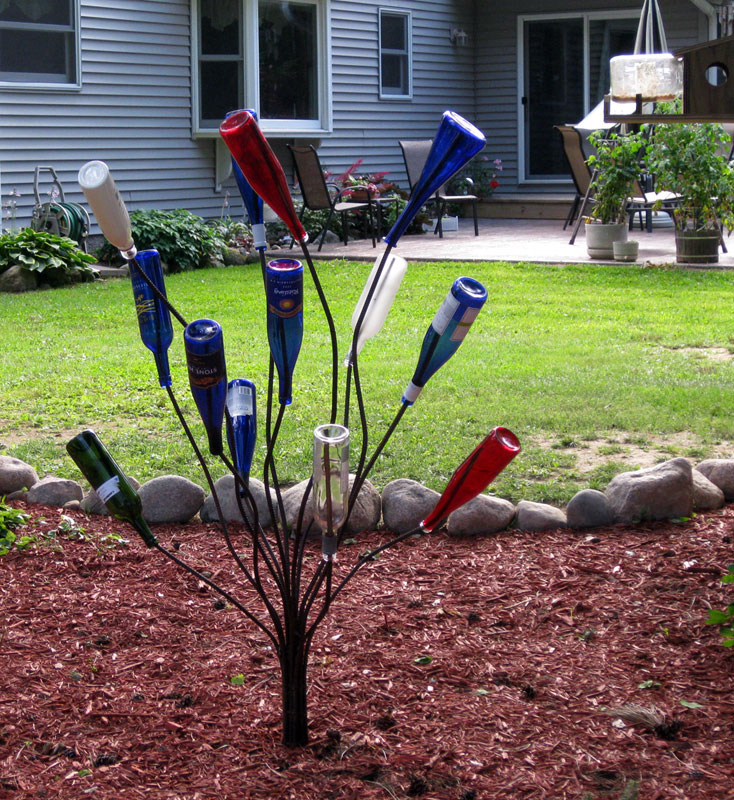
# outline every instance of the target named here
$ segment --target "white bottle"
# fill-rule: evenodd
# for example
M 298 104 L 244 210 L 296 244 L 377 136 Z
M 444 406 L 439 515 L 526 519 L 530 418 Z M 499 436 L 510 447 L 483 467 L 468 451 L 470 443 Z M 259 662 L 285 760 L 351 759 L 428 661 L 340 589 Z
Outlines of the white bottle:
M 356 344 L 356 354 L 358 355 L 367 340 L 380 332 L 407 269 L 407 261 L 399 256 L 390 254 L 381 274 L 360 328 Z M 363 307 L 378 270 L 382 256 L 378 256 L 368 278 L 360 298 L 353 313 L 351 322 L 353 331 L 356 327 Z M 353 359 L 352 348 L 345 359 L 345 366 L 349 366 Z
M 79 171 L 78 181 L 103 233 L 110 243 L 119 249 L 123 257 L 128 260 L 133 259 L 137 252 L 132 235 L 129 215 L 106 163 L 95 160 L 86 163 Z

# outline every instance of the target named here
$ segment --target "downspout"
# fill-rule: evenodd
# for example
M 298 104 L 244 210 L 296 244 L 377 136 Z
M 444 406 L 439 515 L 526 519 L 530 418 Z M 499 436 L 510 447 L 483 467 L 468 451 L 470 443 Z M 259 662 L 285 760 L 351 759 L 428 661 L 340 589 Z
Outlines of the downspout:
M 717 12 L 715 7 L 707 0 L 690 0 L 708 19 L 708 31 L 709 39 L 717 39 L 718 33 Z

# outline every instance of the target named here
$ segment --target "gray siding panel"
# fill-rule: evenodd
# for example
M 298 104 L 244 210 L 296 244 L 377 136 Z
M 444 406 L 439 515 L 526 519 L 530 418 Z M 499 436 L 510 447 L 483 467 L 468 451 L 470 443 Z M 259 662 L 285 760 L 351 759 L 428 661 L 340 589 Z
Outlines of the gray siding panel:
M 81 164 L 94 157 L 108 161 L 129 208 L 149 207 L 166 208 L 185 207 L 206 217 L 219 216 L 224 196 L 215 192 L 215 141 L 191 138 L 190 0 L 115 0 L 103 3 L 81 0 L 82 89 L 71 91 L 0 90 L 0 176 L 3 200 L 14 186 L 21 192 L 17 222 L 27 225 L 33 205 L 32 180 L 36 164 L 55 165 L 69 201 L 84 202 L 75 177 Z M 450 108 L 476 122 L 488 136 L 487 154 L 504 162 L 500 192 L 539 192 L 543 187 L 517 184 L 517 14 L 613 8 L 639 9 L 639 0 L 516 0 L 512 3 L 495 0 L 331 0 L 333 132 L 317 142 L 324 166 L 337 175 L 361 157 L 363 171 L 388 170 L 392 179 L 407 186 L 398 139 L 432 137 L 444 109 Z M 413 97 L 407 100 L 380 100 L 378 88 L 378 11 L 380 7 L 412 12 L 413 63 Z M 671 47 L 692 43 L 702 24 L 702 16 L 689 0 L 665 0 L 663 14 Z M 470 47 L 452 46 L 449 37 L 454 26 L 469 32 Z M 234 182 L 230 179 L 223 187 L 233 196 L 231 211 L 239 214 L 240 204 Z M 285 140 L 270 140 L 290 174 Z

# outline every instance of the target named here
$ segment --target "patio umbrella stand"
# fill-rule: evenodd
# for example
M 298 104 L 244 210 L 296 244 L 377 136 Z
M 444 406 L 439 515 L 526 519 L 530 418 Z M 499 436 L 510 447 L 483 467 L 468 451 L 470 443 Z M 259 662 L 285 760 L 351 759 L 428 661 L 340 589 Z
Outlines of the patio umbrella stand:
M 201 319 L 188 323 L 168 300 L 156 251 L 136 252 L 128 214 L 105 163 L 91 161 L 80 169 L 79 182 L 104 234 L 129 263 L 141 338 L 154 355 L 160 386 L 164 388 L 209 485 L 226 547 L 262 606 L 255 610 L 161 544 L 143 520 L 139 499 L 110 455 L 92 432 L 84 432 L 70 442 L 67 450 L 114 515 L 131 522 L 145 542 L 224 597 L 267 637 L 279 659 L 282 686 L 282 736 L 285 746 L 302 746 L 308 743 L 307 664 L 313 637 L 335 600 L 362 567 L 409 536 L 434 531 L 451 512 L 480 493 L 521 450 L 517 438 L 505 428 L 495 428 L 455 472 L 433 511 L 414 529 L 393 538 L 342 568 L 337 553 L 361 487 L 408 408 L 416 401 L 427 380 L 455 353 L 487 298 L 486 288 L 472 278 L 457 278 L 428 327 L 413 376 L 392 421 L 368 460 L 369 440 L 357 358 L 365 340 L 378 333 L 404 275 L 405 262 L 390 253 L 424 202 L 485 145 L 484 135 L 450 110 L 444 113 L 422 175 L 406 207 L 385 239 L 387 246 L 370 275 L 352 320 L 353 331 L 347 363 L 343 424 L 338 423 L 339 363 L 335 325 L 307 244 L 308 238 L 293 206 L 284 173 L 250 110 L 228 115 L 219 130 L 234 160 L 235 176 L 253 226 L 265 288 L 270 354 L 265 423 L 266 453 L 262 472 L 272 525 L 262 526 L 249 480 L 256 429 L 255 385 L 244 377 L 227 382 L 223 330 L 215 320 Z M 292 397 L 293 375 L 301 345 L 303 322 L 303 263 L 291 258 L 266 262 L 262 202 L 274 209 L 299 244 L 330 332 L 332 380 L 328 420 L 314 430 L 314 467 L 293 530 L 288 527 L 276 462 L 279 431 Z M 182 325 L 191 390 L 206 431 L 210 455 L 220 460 L 235 478 L 238 508 L 252 548 L 248 558 L 234 545 L 206 459 L 175 397 L 166 355 L 172 339 L 171 316 Z M 361 445 L 350 491 L 349 423 L 352 388 L 361 427 Z M 314 522 L 321 528 L 321 559 L 310 559 L 310 535 Z M 314 521 L 305 525 L 308 500 L 312 503 Z M 223 425 L 232 460 L 225 455 Z

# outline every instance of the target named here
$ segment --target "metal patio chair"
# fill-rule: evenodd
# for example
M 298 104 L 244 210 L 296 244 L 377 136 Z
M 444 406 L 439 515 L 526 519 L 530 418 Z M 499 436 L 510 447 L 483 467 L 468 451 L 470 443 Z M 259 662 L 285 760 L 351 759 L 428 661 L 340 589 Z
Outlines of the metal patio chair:
M 399 144 L 403 155 L 411 193 L 419 178 L 426 161 L 432 145 L 432 139 L 424 140 L 400 140 Z M 449 204 L 471 203 L 472 207 L 475 236 L 479 236 L 477 203 L 479 199 L 477 195 L 450 195 L 446 193 L 446 186 L 444 183 L 429 202 L 434 204 L 436 208 L 437 222 L 434 233 L 438 232 L 439 237 L 443 237 L 442 218 Z
M 581 217 L 591 199 L 591 192 L 590 187 L 592 174 L 586 162 L 581 133 L 572 125 L 556 125 L 555 128 L 561 136 L 564 154 L 569 168 L 576 192 L 575 196 L 568 214 L 564 223 L 563 231 L 577 219 Z M 570 243 L 573 244 L 577 230 L 576 229 Z
M 336 213 L 340 215 L 342 223 L 343 240 L 345 247 L 348 241 L 347 232 L 347 214 L 360 211 L 365 212 L 365 218 L 369 227 L 373 247 L 376 246 L 373 210 L 377 203 L 370 199 L 364 202 L 355 202 L 341 199 L 349 196 L 355 187 L 343 189 L 332 183 L 327 184 L 316 149 L 311 145 L 296 145 L 286 144 L 291 153 L 296 174 L 303 198 L 303 206 L 299 215 L 300 220 L 306 208 L 316 211 L 330 210 L 317 250 L 321 250 L 329 224 Z

